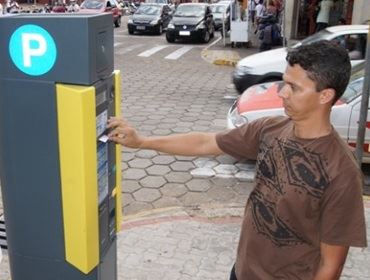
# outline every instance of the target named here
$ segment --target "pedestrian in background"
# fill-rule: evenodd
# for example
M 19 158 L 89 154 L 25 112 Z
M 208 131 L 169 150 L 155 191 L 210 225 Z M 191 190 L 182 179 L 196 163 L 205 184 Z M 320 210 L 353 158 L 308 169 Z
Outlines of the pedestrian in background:
M 316 28 L 316 32 L 318 32 L 327 27 L 328 27 L 330 14 L 331 10 L 333 6 L 333 1 L 331 0 L 322 0 L 318 5 L 318 9 L 319 9 L 316 21 L 317 25 Z
M 259 21 L 261 17 L 265 14 L 266 8 L 264 4 L 264 1 L 263 0 L 259 0 L 259 1 L 256 7 L 256 23 L 259 24 Z
M 351 70 L 350 60 L 345 49 L 327 41 L 321 41 L 307 45 L 300 46 L 289 51 L 287 57 L 288 65 L 283 76 L 284 85 L 279 93 L 287 116 L 261 118 L 234 129 L 218 133 L 204 133 L 196 132 L 165 136 L 142 136 L 124 120 L 119 118 L 110 118 L 108 124 L 110 140 L 130 148 L 151 149 L 166 153 L 189 156 L 220 155 L 226 153 L 240 159 L 257 159 L 255 186 L 247 202 L 240 237 L 235 266 L 232 269 L 230 279 L 244 280 L 261 279 L 266 280 L 283 279 L 318 280 L 339 279 L 350 246 L 366 247 L 366 232 L 362 194 L 363 180 L 361 172 L 352 153 L 346 143 L 342 141 L 330 122 L 330 112 L 333 105 L 341 96 L 347 87 Z

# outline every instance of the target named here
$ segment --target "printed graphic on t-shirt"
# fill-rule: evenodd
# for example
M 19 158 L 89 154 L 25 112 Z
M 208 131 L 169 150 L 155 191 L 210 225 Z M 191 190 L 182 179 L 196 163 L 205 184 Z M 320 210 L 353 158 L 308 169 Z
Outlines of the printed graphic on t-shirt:
M 303 196 L 308 196 L 315 200 L 320 199 L 329 183 L 329 178 L 324 167 L 325 163 L 321 155 L 311 151 L 308 147 L 296 141 L 275 138 L 273 143 L 269 144 L 265 142 L 261 142 L 257 165 L 258 164 L 256 177 L 257 185 L 250 197 L 250 201 L 252 205 L 252 214 L 254 223 L 258 232 L 266 236 L 277 246 L 286 246 L 306 243 L 287 222 L 284 222 L 284 217 L 278 217 L 276 210 L 276 202 L 285 195 L 287 188 L 294 188 L 294 191 Z M 275 192 L 274 201 L 270 201 L 265 194 L 272 191 Z
M 249 199 L 252 203 L 252 216 L 258 232 L 265 235 L 269 239 L 277 246 L 281 247 L 282 246 L 301 244 L 305 242 L 305 241 L 297 235 L 288 225 L 284 223 L 282 219 L 276 215 L 275 207 L 276 207 L 275 203 L 268 201 L 259 190 L 255 189 L 251 194 Z

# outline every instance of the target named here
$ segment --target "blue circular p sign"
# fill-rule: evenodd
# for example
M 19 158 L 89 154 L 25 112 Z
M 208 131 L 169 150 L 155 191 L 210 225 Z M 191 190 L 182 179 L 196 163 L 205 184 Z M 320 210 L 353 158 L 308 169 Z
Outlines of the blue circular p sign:
M 48 73 L 55 63 L 57 55 L 57 49 L 54 40 L 48 32 L 40 26 L 29 24 L 19 27 L 12 35 L 9 44 L 9 50 L 10 56 L 13 62 L 19 70 L 29 75 L 38 76 Z

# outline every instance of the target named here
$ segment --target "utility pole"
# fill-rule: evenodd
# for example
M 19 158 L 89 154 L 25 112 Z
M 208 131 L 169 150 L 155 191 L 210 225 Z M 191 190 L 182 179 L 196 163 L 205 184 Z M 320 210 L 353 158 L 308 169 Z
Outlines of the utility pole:
M 367 115 L 368 114 L 370 90 L 370 23 L 369 28 L 368 34 L 366 51 L 365 68 L 365 72 L 363 88 L 362 95 L 361 105 L 358 130 L 356 146 L 356 155 L 359 167 L 361 167 L 363 154 L 363 148 L 366 129 Z

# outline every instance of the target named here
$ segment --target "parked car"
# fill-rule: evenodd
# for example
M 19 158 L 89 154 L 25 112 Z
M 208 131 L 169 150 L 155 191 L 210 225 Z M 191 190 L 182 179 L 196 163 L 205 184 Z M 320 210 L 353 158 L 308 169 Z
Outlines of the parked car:
M 172 12 L 169 6 L 164 4 L 143 3 L 133 15 L 128 19 L 128 23 L 127 25 L 129 34 L 134 34 L 134 32 L 150 32 L 158 34 L 162 34 L 163 30 L 166 29 L 172 17 Z
M 183 39 L 187 38 L 195 40 L 200 40 L 205 43 L 209 43 L 210 39 L 214 37 L 214 29 L 213 16 L 209 5 L 204 3 L 183 3 L 178 6 L 169 25 L 166 33 L 166 37 L 167 41 L 171 43 L 178 39 Z
M 277 81 L 255 85 L 247 89 L 234 103 L 229 110 L 227 117 L 227 124 L 228 128 L 235 128 L 259 118 L 268 116 L 285 115 L 282 99 L 277 95 L 284 84 L 283 81 Z M 353 67 L 350 81 L 342 97 L 336 102 L 332 108 L 331 117 L 331 121 L 333 125 L 338 132 L 341 138 L 351 146 L 355 146 L 357 137 L 358 124 L 364 79 L 365 72 L 364 67 L 366 62 L 362 62 Z M 370 155 L 369 151 L 370 137 L 370 129 L 367 129 L 365 139 L 364 163 L 370 163 Z M 370 115 L 370 107 L 367 115 Z
M 223 23 L 223 19 L 225 23 L 225 29 L 228 30 L 229 30 L 230 22 L 230 4 L 225 4 L 227 3 L 222 4 L 216 3 L 217 4 L 212 4 L 210 5 L 213 16 L 215 29 L 216 30 L 222 29 Z
M 232 76 L 233 82 L 237 91 L 241 93 L 249 87 L 255 84 L 273 81 L 281 80 L 282 76 L 287 64 L 285 59 L 287 52 L 287 48 L 278 48 L 272 50 L 252 55 L 244 58 L 238 62 Z M 355 46 L 347 44 L 352 41 L 358 42 L 358 47 L 361 54 L 357 59 L 353 55 L 352 65 L 363 61 L 365 57 L 366 43 L 366 39 L 369 29 L 368 25 L 341 25 L 327 28 L 309 37 L 294 45 L 292 49 L 302 45 L 310 44 L 317 41 L 324 40 L 333 41 L 342 45 L 349 50 L 350 53 L 355 51 L 350 49 Z
M 116 28 L 121 26 L 122 9 L 120 5 L 118 4 L 116 0 L 86 0 L 84 1 L 83 1 L 80 7 L 79 13 L 99 13 L 108 12 L 112 13 L 113 17 L 113 22 Z

